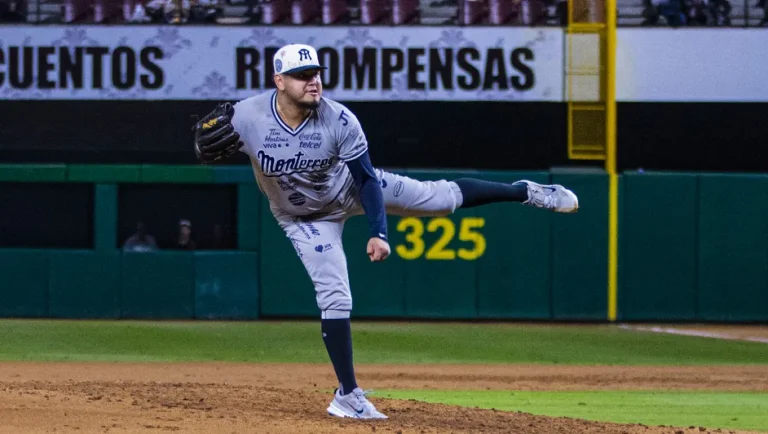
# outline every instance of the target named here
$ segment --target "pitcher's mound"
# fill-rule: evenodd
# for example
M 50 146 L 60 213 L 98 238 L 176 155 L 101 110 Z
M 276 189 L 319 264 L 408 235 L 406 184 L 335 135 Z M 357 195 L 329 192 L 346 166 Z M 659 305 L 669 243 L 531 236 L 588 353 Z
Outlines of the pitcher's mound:
M 521 413 L 486 410 L 377 398 L 375 394 L 369 398 L 391 419 L 384 421 L 341 420 L 329 416 L 324 412 L 332 396 L 333 378 L 329 366 L 317 365 L 198 364 L 57 363 L 2 363 L 0 370 L 0 433 L 119 433 L 172 431 L 209 434 L 232 433 L 514 433 L 612 434 L 701 433 L 700 429 L 653 427 L 592 422 L 566 418 L 554 418 Z M 386 381 L 398 381 L 418 387 L 435 387 L 454 388 L 459 384 L 511 390 L 528 389 L 539 379 L 552 379 L 557 371 L 559 382 L 567 382 L 570 374 L 577 385 L 596 374 L 595 368 L 551 367 L 440 367 L 367 366 L 360 369 L 360 378 L 367 378 L 365 387 L 393 386 Z M 628 368 L 600 368 L 604 376 L 621 378 L 615 370 Z M 679 382 L 686 370 L 703 368 L 684 368 L 679 372 L 667 372 Z M 648 373 L 648 378 L 663 382 L 663 371 Z M 430 370 L 435 374 L 420 384 L 417 380 Z M 461 378 L 450 375 L 453 370 L 464 372 Z M 748 376 L 755 373 L 741 372 Z

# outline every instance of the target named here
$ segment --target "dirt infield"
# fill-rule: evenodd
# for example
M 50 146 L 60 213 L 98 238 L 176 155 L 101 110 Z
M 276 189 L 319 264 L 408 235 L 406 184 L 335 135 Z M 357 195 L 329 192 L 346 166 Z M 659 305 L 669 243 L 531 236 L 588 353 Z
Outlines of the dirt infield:
M 0 363 L 0 433 L 129 433 L 133 432 L 246 433 L 519 433 L 615 434 L 702 433 L 698 428 L 667 428 L 612 424 L 413 402 L 370 398 L 392 419 L 378 422 L 363 422 L 330 418 L 324 411 L 330 399 L 329 389 L 334 387 L 334 377 L 330 365 L 229 364 L 217 363 L 190 364 L 68 363 Z M 577 367 L 541 366 L 365 365 L 358 368 L 358 375 L 366 388 L 492 389 L 499 390 L 691 389 L 746 391 L 768 390 L 768 367 Z

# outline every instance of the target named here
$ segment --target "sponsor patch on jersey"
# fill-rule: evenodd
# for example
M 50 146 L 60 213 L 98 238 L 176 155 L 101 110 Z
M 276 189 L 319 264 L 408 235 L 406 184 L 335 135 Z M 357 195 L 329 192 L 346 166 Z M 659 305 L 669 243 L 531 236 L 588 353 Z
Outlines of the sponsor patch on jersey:
M 398 181 L 395 185 L 394 190 L 394 197 L 399 197 L 404 191 L 404 184 L 402 181 Z
M 324 182 L 328 180 L 329 176 L 327 173 L 323 172 L 314 172 L 307 175 L 308 179 L 315 183 L 320 183 Z
M 332 249 L 332 245 L 330 244 L 326 244 L 324 245 L 320 244 L 315 247 L 315 251 L 319 252 L 317 253 L 323 253 L 321 252 L 327 251 Z
M 301 250 L 300 245 L 297 240 L 293 239 L 291 239 L 293 245 L 296 251 L 298 256 L 301 258 L 303 258 L 303 254 Z
M 272 128 L 269 132 L 264 138 L 263 148 L 267 148 L 272 149 L 285 147 L 289 147 L 289 139 L 280 135 L 280 130 Z
M 293 192 L 288 198 L 291 204 L 297 206 L 304 205 L 306 202 L 306 198 L 303 194 L 298 192 Z
M 295 186 L 295 181 L 291 180 L 290 179 L 286 181 L 279 179 L 277 181 L 278 185 L 282 191 L 291 191 L 295 190 L 296 184 Z
M 301 133 L 298 137 L 300 141 L 299 148 L 312 149 L 319 149 L 322 144 L 322 134 L 314 132 L 316 133 Z
M 311 234 L 316 237 L 319 236 L 320 236 L 320 231 L 310 222 L 306 223 L 306 224 L 309 229 Z
M 313 236 L 316 237 L 320 236 L 320 232 L 312 223 L 306 222 L 308 223 L 295 223 L 296 226 L 309 241 Z
M 312 188 L 317 198 L 323 198 L 328 195 L 328 193 L 334 189 L 337 183 L 333 181 L 327 184 L 315 184 Z

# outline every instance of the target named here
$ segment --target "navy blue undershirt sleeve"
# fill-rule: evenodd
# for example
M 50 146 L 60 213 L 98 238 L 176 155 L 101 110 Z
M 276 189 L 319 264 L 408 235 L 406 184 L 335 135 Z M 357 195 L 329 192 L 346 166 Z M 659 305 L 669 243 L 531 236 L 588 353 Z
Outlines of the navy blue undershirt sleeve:
M 346 162 L 356 185 L 362 205 L 368 220 L 371 237 L 376 237 L 387 240 L 387 223 L 382 190 L 377 178 L 368 153 L 367 150 L 357 158 Z

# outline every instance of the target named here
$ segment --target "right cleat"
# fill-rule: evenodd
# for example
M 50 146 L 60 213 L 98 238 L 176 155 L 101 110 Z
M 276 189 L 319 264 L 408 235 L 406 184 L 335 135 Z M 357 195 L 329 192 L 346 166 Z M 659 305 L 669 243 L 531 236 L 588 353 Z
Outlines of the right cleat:
M 528 200 L 521 203 L 528 205 L 551 210 L 561 213 L 575 213 L 579 207 L 578 198 L 573 192 L 560 185 L 543 185 L 527 180 L 523 180 L 513 183 L 513 185 L 526 184 L 528 191 Z

